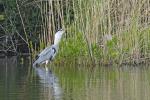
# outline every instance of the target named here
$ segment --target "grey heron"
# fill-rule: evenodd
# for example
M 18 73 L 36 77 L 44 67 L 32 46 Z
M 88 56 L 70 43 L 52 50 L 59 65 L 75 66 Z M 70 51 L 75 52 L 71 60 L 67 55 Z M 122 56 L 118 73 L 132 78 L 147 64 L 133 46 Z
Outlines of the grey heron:
M 42 50 L 40 54 L 38 54 L 37 59 L 34 61 L 33 66 L 34 66 L 45 63 L 47 65 L 49 61 L 52 61 L 53 60 L 55 56 L 58 51 L 59 45 L 60 39 L 61 41 L 62 36 L 65 31 L 61 29 L 62 30 L 58 30 L 60 31 L 56 32 L 54 39 L 54 44 L 53 45 L 46 47 L 43 51 Z

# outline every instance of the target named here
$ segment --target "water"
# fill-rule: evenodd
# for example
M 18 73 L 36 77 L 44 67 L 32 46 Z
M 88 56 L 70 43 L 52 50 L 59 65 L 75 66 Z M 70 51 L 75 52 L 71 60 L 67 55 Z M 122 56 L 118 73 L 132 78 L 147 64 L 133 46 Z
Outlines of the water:
M 28 57 L 22 58 L 13 57 L 9 58 L 0 58 L 0 100 L 150 100 L 150 68 L 143 66 L 133 66 L 135 67 L 130 66 L 116 67 L 112 66 L 106 67 L 102 67 L 98 66 L 93 69 L 85 66 L 73 65 L 49 65 L 50 67 L 48 70 L 43 67 L 33 68 L 29 65 L 30 61 Z

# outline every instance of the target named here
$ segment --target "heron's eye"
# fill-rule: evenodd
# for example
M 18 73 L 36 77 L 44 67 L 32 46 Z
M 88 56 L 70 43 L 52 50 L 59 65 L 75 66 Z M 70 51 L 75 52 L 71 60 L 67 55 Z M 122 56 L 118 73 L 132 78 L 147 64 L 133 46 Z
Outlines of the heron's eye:
M 56 31 L 63 31 L 63 29 L 59 29 Z

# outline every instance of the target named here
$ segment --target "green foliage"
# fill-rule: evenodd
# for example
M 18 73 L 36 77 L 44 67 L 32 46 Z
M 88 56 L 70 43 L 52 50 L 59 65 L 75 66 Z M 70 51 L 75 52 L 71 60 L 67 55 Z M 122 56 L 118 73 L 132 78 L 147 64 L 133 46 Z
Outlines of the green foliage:
M 120 1 L 116 0 L 95 0 L 94 2 L 90 0 L 60 0 L 52 1 L 52 6 L 50 1 L 44 1 L 36 2 L 33 0 L 28 0 L 24 1 L 20 0 L 6 0 L 4 1 L 6 16 L 0 15 L 0 20 L 6 21 L 2 24 L 7 32 L 4 34 L 11 34 L 16 40 L 20 41 L 20 40 L 28 42 L 30 47 L 34 52 L 35 48 L 41 48 L 37 50 L 41 50 L 49 44 L 53 44 L 53 38 L 54 34 L 58 28 L 65 28 L 66 32 L 66 37 L 64 37 L 62 42 L 60 45 L 59 59 L 64 56 L 69 57 L 79 57 L 84 56 L 89 57 L 88 54 L 93 59 L 99 59 L 109 63 L 109 61 L 121 60 L 126 59 L 124 58 L 138 59 L 141 57 L 149 57 L 150 46 L 150 42 L 149 15 L 147 12 L 150 6 L 146 1 L 137 0 L 137 2 L 131 2 L 124 0 Z M 106 40 L 106 43 L 103 43 L 103 38 L 104 34 L 112 34 L 112 40 Z M 138 6 L 131 6 L 136 5 Z M 103 47 L 100 46 L 103 45 Z
M 102 57 L 102 48 L 99 47 L 98 44 L 92 44 L 92 50 L 94 54 L 94 57 L 98 58 L 96 59 L 101 59 Z
M 60 49 L 60 55 L 62 56 L 71 57 L 86 56 L 87 54 L 87 47 L 84 39 L 81 32 L 79 32 L 74 35 L 76 35 L 75 38 L 71 37 L 66 39 L 63 39 L 63 40 L 60 47 L 61 51 Z
M 19 41 L 20 44 L 28 44 L 22 48 L 23 46 L 21 45 L 17 46 L 19 49 L 23 51 L 24 48 L 33 49 L 35 48 L 35 44 L 39 44 L 38 35 L 40 34 L 34 34 L 36 33 L 40 33 L 41 26 L 40 26 L 42 22 L 41 19 L 40 13 L 40 9 L 38 7 L 31 5 L 26 5 L 32 1 L 24 1 L 26 2 L 15 0 L 6 0 L 3 2 L 5 13 L 5 19 L 2 24 L 3 26 L 3 30 L 5 30 L 3 34 L 12 35 L 10 36 L 14 39 L 13 40 Z M 29 47 L 26 47 L 27 46 Z
M 119 51 L 117 47 L 117 41 L 118 43 L 117 38 L 118 37 L 113 37 L 112 40 L 107 41 L 107 45 L 106 43 L 108 49 L 108 53 L 109 57 L 113 59 L 118 57 L 119 55 Z
M 4 15 L 0 15 L 0 21 L 2 21 L 6 18 L 5 17 Z

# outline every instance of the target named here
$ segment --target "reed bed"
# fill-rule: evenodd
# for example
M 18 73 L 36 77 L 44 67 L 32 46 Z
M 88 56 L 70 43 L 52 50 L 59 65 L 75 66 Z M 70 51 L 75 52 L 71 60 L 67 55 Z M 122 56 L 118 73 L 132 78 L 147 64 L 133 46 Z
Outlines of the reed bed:
M 45 47 L 53 43 L 54 34 L 58 28 L 65 28 L 66 32 L 60 45 L 60 50 L 57 59 L 62 58 L 69 58 L 78 57 L 80 60 L 80 56 L 90 58 L 90 62 L 108 64 L 115 63 L 119 64 L 126 63 L 134 63 L 138 64 L 149 60 L 150 54 L 150 0 L 30 0 L 22 1 L 16 0 L 17 5 L 19 14 L 21 19 L 21 23 L 23 27 L 24 34 L 24 38 L 31 48 L 31 52 L 40 51 Z M 34 21 L 38 24 L 29 28 L 27 27 L 31 25 L 30 18 L 32 13 L 35 18 Z M 32 41 L 33 38 L 30 39 L 30 32 L 35 36 L 37 41 L 37 36 L 39 42 Z M 23 11 L 26 7 L 30 11 L 30 15 Z M 34 31 L 32 28 L 34 26 Z
M 69 3 L 67 3 L 71 0 L 66 1 L 67 8 L 71 6 L 68 5 L 73 5 L 69 8 L 69 11 L 66 11 L 67 15 L 68 16 L 72 16 L 69 14 L 71 14 L 70 9 L 73 11 L 73 22 L 70 21 L 69 17 L 67 19 L 63 19 L 65 24 L 65 26 L 67 29 L 67 35 L 70 35 L 66 38 L 65 42 L 72 43 L 73 44 L 66 44 L 68 43 L 63 44 L 63 48 L 64 48 L 61 52 L 62 56 L 63 55 L 67 52 L 73 48 L 73 50 L 71 51 L 77 50 L 77 52 L 74 56 L 82 56 L 90 57 L 92 62 L 94 61 L 95 63 L 100 62 L 105 64 L 118 63 L 118 64 L 127 63 L 137 64 L 142 63 L 148 60 L 150 55 L 149 56 L 150 42 L 149 40 L 150 36 L 150 1 L 148 0 L 85 0 L 73 0 Z M 73 51 L 72 54 L 67 55 L 68 57 L 73 55 L 74 53 Z M 68 21 L 72 23 L 67 24 Z M 72 47 L 68 48 L 68 46 Z

